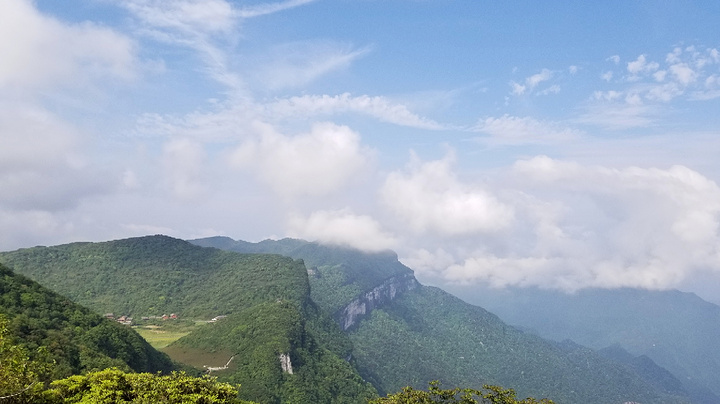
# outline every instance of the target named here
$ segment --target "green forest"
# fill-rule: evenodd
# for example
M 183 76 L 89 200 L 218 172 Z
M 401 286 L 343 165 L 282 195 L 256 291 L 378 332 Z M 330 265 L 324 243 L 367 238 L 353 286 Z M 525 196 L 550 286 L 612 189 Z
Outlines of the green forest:
M 152 376 L 126 376 L 140 371 L 159 377 L 173 376 L 188 383 L 204 371 L 214 378 L 203 382 L 211 391 L 233 389 L 235 399 L 263 403 L 366 403 L 463 402 L 524 403 L 518 397 L 547 397 L 558 403 L 601 403 L 630 401 L 674 404 L 689 402 L 682 389 L 669 390 L 650 382 L 643 370 L 612 360 L 576 344 L 556 344 L 508 326 L 486 310 L 465 303 L 439 289 L 420 285 L 393 252 L 370 253 L 290 239 L 252 244 L 217 238 L 187 242 L 162 235 L 98 243 L 81 243 L 24 249 L 0 254 L 0 261 L 18 273 L 4 267 L 2 314 L 6 316 L 9 339 L 37 369 L 32 372 L 44 389 L 71 401 L 68 391 L 92 391 L 90 380 L 112 379 L 130 402 L 142 402 L 145 393 L 138 385 Z M 106 312 L 140 319 L 174 314 L 185 331 L 158 353 L 129 326 L 102 318 Z M 339 325 L 348 305 L 355 305 L 356 321 L 344 331 Z M 175 322 L 155 319 L 154 328 Z M 434 382 L 463 388 L 440 389 Z M 483 386 L 511 386 L 511 390 Z M 115 373 L 97 374 L 111 368 Z M 77 379 L 98 374 L 95 379 Z

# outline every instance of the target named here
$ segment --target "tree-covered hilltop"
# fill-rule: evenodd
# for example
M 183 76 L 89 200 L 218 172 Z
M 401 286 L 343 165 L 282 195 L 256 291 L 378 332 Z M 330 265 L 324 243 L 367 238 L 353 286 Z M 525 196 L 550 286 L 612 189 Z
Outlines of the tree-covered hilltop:
M 176 313 L 184 317 L 209 319 L 218 315 L 226 314 L 270 298 L 278 298 L 299 301 L 307 298 L 309 287 L 304 265 L 284 257 L 267 255 L 244 255 L 197 247 L 183 241 L 165 236 L 149 236 L 99 243 L 76 243 L 50 247 L 35 247 L 0 254 L 0 261 L 49 288 L 100 313 L 112 313 L 137 317 Z
M 314 301 L 329 313 L 335 314 L 354 299 L 390 278 L 412 274 L 412 270 L 398 261 L 397 254 L 391 251 L 369 253 L 350 248 L 324 245 L 295 239 L 267 240 L 256 243 L 233 240 L 227 237 L 213 237 L 202 239 L 190 240 L 192 244 L 243 253 L 272 253 L 303 260 L 310 274 L 311 294 Z
M 346 331 L 354 345 L 354 353 L 360 373 L 382 393 L 398 390 L 407 385 L 420 389 L 432 380 L 440 380 L 446 384 L 480 388 L 484 383 L 512 386 L 523 396 L 550 397 L 558 403 L 602 403 L 631 401 L 661 403 L 689 402 L 683 392 L 654 385 L 635 372 L 633 368 L 608 359 L 587 348 L 570 349 L 519 331 L 505 324 L 494 315 L 481 308 L 467 304 L 438 289 L 413 284 L 412 271 L 400 263 L 393 252 L 366 253 L 353 249 L 289 239 L 251 243 L 220 237 L 192 240 L 194 244 L 250 253 L 278 253 L 304 260 L 310 271 L 311 293 L 321 307 L 335 314 L 335 318 L 343 325 L 349 324 Z M 342 316 L 357 313 L 352 322 Z
M 11 263 L 24 273 L 102 313 L 130 314 L 135 317 L 173 313 L 185 318 L 209 319 L 221 315 L 227 317 L 200 327 L 167 348 L 166 352 L 190 365 L 214 367 L 220 380 L 243 384 L 240 394 L 245 399 L 267 403 L 292 402 L 337 403 L 363 403 L 376 395 L 375 389 L 361 378 L 353 365 L 351 344 L 329 315 L 319 309 L 311 299 L 307 271 L 302 261 L 278 255 L 262 254 L 241 254 L 196 246 L 184 241 L 164 236 L 150 236 L 102 243 L 77 243 L 53 247 L 38 247 L 0 254 L 0 261 Z
M 44 376 L 48 380 L 110 367 L 115 367 L 126 370 L 155 372 L 160 371 L 168 372 L 176 368 L 166 355 L 155 350 L 132 329 L 108 320 L 27 278 L 14 272 L 4 265 L 0 264 L 0 313 L 7 321 L 8 338 L 28 352 L 31 360 L 52 365 Z

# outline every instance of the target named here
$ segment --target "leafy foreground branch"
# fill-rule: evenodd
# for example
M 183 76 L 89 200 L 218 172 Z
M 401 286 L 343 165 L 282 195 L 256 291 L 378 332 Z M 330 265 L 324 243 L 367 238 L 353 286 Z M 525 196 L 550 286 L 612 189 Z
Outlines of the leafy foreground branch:
M 209 404 L 219 403 L 236 404 L 247 404 L 252 403 L 238 399 L 238 389 L 229 384 L 217 382 L 213 377 L 193 377 L 181 372 L 174 372 L 169 375 L 163 375 L 147 373 L 127 373 L 115 368 L 73 376 L 51 382 L 48 390 L 22 391 L 7 398 L 9 403 L 40 403 L 49 404 L 72 403 L 96 403 L 101 404 L 122 403 Z
M 543 399 L 539 401 L 533 398 L 528 398 L 521 400 L 517 400 L 515 391 L 511 389 L 503 389 L 502 387 L 486 385 L 483 386 L 484 391 L 466 388 L 441 389 L 439 382 L 435 381 L 430 383 L 428 391 L 420 390 L 416 390 L 411 387 L 406 387 L 400 392 L 393 394 L 371 401 L 370 404 L 553 404 L 553 400 Z

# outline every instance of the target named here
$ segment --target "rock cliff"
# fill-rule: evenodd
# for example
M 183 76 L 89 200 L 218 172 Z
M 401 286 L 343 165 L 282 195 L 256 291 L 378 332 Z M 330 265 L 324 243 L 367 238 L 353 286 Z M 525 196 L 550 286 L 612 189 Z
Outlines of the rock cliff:
M 390 302 L 403 293 L 416 288 L 420 285 L 412 273 L 407 273 L 388 278 L 379 285 L 355 298 L 343 308 L 336 313 L 336 319 L 343 330 L 347 330 L 354 326 L 361 318 L 371 313 L 373 309 L 381 307 Z

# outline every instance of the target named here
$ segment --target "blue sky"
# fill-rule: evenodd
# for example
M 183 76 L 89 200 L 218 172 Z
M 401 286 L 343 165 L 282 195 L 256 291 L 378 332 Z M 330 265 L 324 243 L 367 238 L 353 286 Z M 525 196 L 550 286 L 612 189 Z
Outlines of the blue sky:
M 273 2 L 214 0 L 122 0 L 51 1 L 5 0 L 0 5 L 0 174 L 0 250 L 84 240 L 95 241 L 158 233 L 184 238 L 223 235 L 251 241 L 289 236 L 374 250 L 392 248 L 426 283 L 505 286 L 537 286 L 572 291 L 587 287 L 681 288 L 716 301 L 720 275 L 720 131 L 720 43 L 717 26 L 720 4 L 714 1 L 510 2 L 404 0 L 293 0 Z

